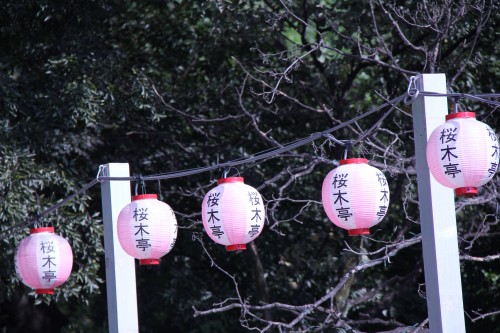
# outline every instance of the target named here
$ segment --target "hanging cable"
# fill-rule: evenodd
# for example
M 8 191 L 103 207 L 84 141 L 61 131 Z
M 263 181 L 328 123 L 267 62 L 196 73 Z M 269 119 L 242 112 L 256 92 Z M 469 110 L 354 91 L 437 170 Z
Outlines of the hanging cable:
M 388 106 L 395 106 L 405 98 L 406 94 L 404 94 L 393 99 L 371 110 L 331 128 L 321 132 L 314 133 L 305 138 L 299 139 L 286 144 L 280 147 L 257 153 L 247 158 L 234 160 L 210 166 L 172 172 L 147 176 L 144 176 L 144 180 L 168 179 L 188 176 L 227 167 L 235 167 L 244 164 L 251 163 L 272 157 L 275 157 L 281 154 L 305 145 L 310 143 L 328 134 L 348 126 L 353 123 L 383 109 Z M 103 180 L 117 180 L 112 177 L 102 177 Z
M 336 139 L 329 134 L 345 127 L 383 109 L 388 106 L 391 106 L 378 121 L 368 130 L 361 135 L 358 139 L 353 142 L 349 141 L 350 144 L 358 143 L 376 129 L 380 124 L 396 107 L 399 103 L 403 101 L 407 104 L 412 104 L 419 95 L 424 96 L 446 97 L 465 98 L 489 104 L 496 106 L 500 106 L 500 101 L 490 100 L 491 98 L 500 98 L 500 94 L 491 93 L 481 94 L 447 93 L 448 94 L 419 91 L 417 85 L 417 77 L 411 77 L 407 92 L 383 104 L 338 125 L 321 132 L 316 132 L 304 138 L 296 140 L 277 148 L 271 148 L 260 152 L 246 158 L 241 158 L 211 166 L 188 169 L 177 171 L 146 176 L 141 176 L 140 181 L 158 180 L 184 177 L 222 168 L 224 169 L 268 159 L 308 144 L 322 137 L 332 138 L 337 142 L 346 145 L 341 141 Z M 84 186 L 78 191 L 45 210 L 36 217 L 3 230 L 0 236 L 0 240 L 4 240 L 11 231 L 28 226 L 34 223 L 37 219 L 49 214 L 56 210 L 95 185 L 104 181 L 138 181 L 137 177 L 115 177 L 103 176 L 105 170 L 105 166 L 101 165 L 97 173 L 96 178 Z
M 60 202 L 50 207 L 38 214 L 33 218 L 27 221 L 20 223 L 14 225 L 4 230 L 2 230 L 2 234 L 0 236 L 0 240 L 7 238 L 7 234 L 15 230 L 29 226 L 35 224 L 40 218 L 49 214 L 55 211 L 59 208 L 63 206 L 77 196 L 83 193 L 95 185 L 99 182 L 97 179 L 93 179 L 93 180 L 81 188 L 81 189 L 60 201 Z
M 423 96 L 432 97 L 452 97 L 456 98 L 469 99 L 496 106 L 500 106 L 500 101 L 492 100 L 486 98 L 500 98 L 500 94 L 476 94 L 454 93 L 439 93 L 422 91 L 418 93 Z
M 374 113 L 379 111 L 390 105 L 393 107 L 405 98 L 406 93 L 347 121 L 321 132 L 314 133 L 307 137 L 293 141 L 281 147 L 268 149 L 255 154 L 247 158 L 241 158 L 211 166 L 195 168 L 160 174 L 147 176 L 115 177 L 103 176 L 105 170 L 105 166 L 101 165 L 98 170 L 96 178 L 72 195 L 64 199 L 59 203 L 47 209 L 40 214 L 43 216 L 49 214 L 64 205 L 78 195 L 84 192 L 93 186 L 104 181 L 137 181 L 143 181 L 170 179 L 184 177 L 222 168 L 225 169 L 270 158 L 308 144 L 322 137 L 347 126 Z M 33 223 L 33 219 L 13 226 L 1 232 L 0 241 L 8 236 L 5 235 L 12 231 L 29 225 Z

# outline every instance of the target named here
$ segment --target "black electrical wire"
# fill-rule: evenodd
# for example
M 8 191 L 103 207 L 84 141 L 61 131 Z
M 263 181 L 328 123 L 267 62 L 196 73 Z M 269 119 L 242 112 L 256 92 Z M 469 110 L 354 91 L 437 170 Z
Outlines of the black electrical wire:
M 333 138 L 330 134 L 389 106 L 391 107 L 369 130 L 364 133 L 355 141 L 349 141 L 350 144 L 358 142 L 362 140 L 374 130 L 387 115 L 391 113 L 401 101 L 406 101 L 406 97 L 412 97 L 411 102 L 419 95 L 424 96 L 446 97 L 470 99 L 481 102 L 497 106 L 500 106 L 500 102 L 487 99 L 488 98 L 500 98 L 500 94 L 489 93 L 483 94 L 443 93 L 439 93 L 420 91 L 413 89 L 411 96 L 407 93 L 399 96 L 375 108 L 338 125 L 321 132 L 316 132 L 305 138 L 296 140 L 279 147 L 265 150 L 246 158 L 241 158 L 211 166 L 188 169 L 177 171 L 146 176 L 140 176 L 142 181 L 160 180 L 184 177 L 223 168 L 228 168 L 255 162 L 277 156 L 281 154 L 308 144 L 322 137 Z M 73 199 L 102 181 L 137 181 L 138 177 L 117 177 L 101 176 L 98 174 L 96 178 L 71 195 L 65 198 L 61 201 L 45 210 L 32 219 L 15 225 L 2 231 L 0 236 L 0 240 L 7 238 L 7 234 L 14 230 L 34 224 L 37 219 L 53 212 Z M 336 139 L 333 141 L 345 144 L 345 142 Z
M 486 98 L 500 98 L 500 94 L 495 94 L 491 93 L 487 94 L 476 94 L 454 93 L 442 93 L 428 92 L 422 91 L 424 92 L 418 92 L 419 95 L 431 97 L 449 97 L 456 98 L 469 99 L 489 104 L 497 106 L 500 106 L 500 101 L 490 100 Z
M 5 235 L 14 230 L 32 225 L 40 218 L 51 213 L 64 205 L 76 197 L 89 189 L 98 183 L 98 179 L 94 179 L 76 192 L 65 198 L 58 203 L 37 214 L 34 218 L 24 222 L 15 225 L 2 231 L 2 235 L 0 235 L 0 240 L 2 240 L 8 236 Z
M 251 163 L 265 159 L 270 158 L 308 144 L 326 135 L 345 127 L 382 109 L 390 105 L 392 109 L 405 98 L 406 94 L 404 94 L 393 99 L 369 111 L 331 128 L 321 132 L 316 132 L 305 138 L 293 141 L 280 147 L 275 148 L 270 150 L 258 153 L 244 159 L 239 159 L 218 164 L 211 166 L 185 170 L 147 176 L 143 176 L 144 180 L 157 180 L 177 178 L 196 174 L 223 168 L 233 167 L 244 164 Z M 113 177 L 101 177 L 100 180 L 114 180 Z

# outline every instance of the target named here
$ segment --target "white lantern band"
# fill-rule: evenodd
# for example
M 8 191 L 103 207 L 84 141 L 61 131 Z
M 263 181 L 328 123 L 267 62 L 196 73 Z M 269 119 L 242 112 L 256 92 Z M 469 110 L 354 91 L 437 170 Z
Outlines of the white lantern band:
M 54 234 L 54 227 L 38 228 L 30 229 L 30 235 L 22 240 L 16 252 L 15 261 L 16 272 L 23 283 L 34 289 L 37 294 L 54 294 L 53 289 L 64 283 L 68 278 L 71 272 L 73 261 L 73 256 L 71 248 L 69 244 L 64 238 Z
M 389 190 L 386 178 L 379 170 L 368 165 L 368 160 L 364 158 L 352 158 L 340 161 L 340 166 L 330 172 L 326 177 L 323 183 L 322 194 L 323 207 L 329 218 L 333 223 L 342 228 L 347 229 L 350 236 L 359 235 L 366 235 L 370 233 L 368 229 L 382 220 L 386 213 L 389 205 Z
M 210 238 L 215 242 L 226 246 L 227 251 L 241 250 L 246 249 L 246 244 L 255 239 L 261 232 L 263 228 L 265 219 L 265 208 L 263 204 L 262 198 L 258 191 L 252 187 L 245 184 L 243 177 L 229 177 L 218 180 L 218 186 L 208 192 L 205 196 L 202 205 L 202 218 L 205 230 Z
M 493 177 L 498 167 L 499 149 L 497 136 L 489 126 L 476 120 L 474 112 L 460 112 L 446 116 L 446 122 L 434 130 L 429 138 L 427 146 L 427 160 L 431 173 L 438 182 L 444 186 L 454 189 L 457 196 L 477 196 L 477 187 L 485 184 Z
M 170 206 L 163 202 L 157 200 L 157 194 L 143 194 L 132 197 L 132 202 L 127 205 L 119 212 L 117 229 L 119 241 L 123 249 L 130 255 L 139 260 L 140 265 L 157 265 L 160 263 L 159 258 L 163 256 L 171 250 L 176 240 L 178 227 L 174 213 Z

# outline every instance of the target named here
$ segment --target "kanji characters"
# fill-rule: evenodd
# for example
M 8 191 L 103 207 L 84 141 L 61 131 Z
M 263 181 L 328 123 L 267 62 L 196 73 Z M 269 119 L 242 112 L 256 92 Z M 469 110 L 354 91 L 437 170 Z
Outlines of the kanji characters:
M 222 193 L 218 192 L 216 193 L 210 193 L 207 202 L 207 207 L 219 206 L 220 194 Z
M 335 174 L 333 178 L 332 184 L 334 188 L 347 187 L 347 178 L 348 174 Z
M 256 224 L 254 225 L 250 225 L 251 229 L 248 233 L 251 237 L 255 237 L 259 232 L 260 225 Z
M 147 213 L 148 208 L 135 208 L 133 212 L 133 219 L 137 222 L 143 221 L 144 220 L 148 220 L 148 211 Z
M 457 132 L 457 128 L 455 126 L 452 130 L 452 128 L 443 128 L 443 129 L 440 133 L 440 138 L 439 138 L 442 144 L 448 143 L 454 141 L 456 141 Z
M 248 191 L 249 200 L 250 202 L 253 206 L 258 205 L 260 205 L 260 199 L 258 193 L 259 192 L 253 191 Z
M 43 241 L 39 244 L 41 245 L 40 249 L 45 255 L 45 253 L 49 253 L 54 252 L 54 245 L 53 241 Z

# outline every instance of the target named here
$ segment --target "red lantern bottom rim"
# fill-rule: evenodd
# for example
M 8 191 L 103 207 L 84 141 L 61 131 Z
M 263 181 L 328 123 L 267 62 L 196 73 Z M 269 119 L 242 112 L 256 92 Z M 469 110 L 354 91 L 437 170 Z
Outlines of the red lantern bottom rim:
M 463 187 L 459 188 L 456 188 L 454 192 L 457 197 L 463 196 L 464 197 L 470 197 L 477 196 L 478 192 L 477 187 Z
M 50 295 L 54 294 L 54 289 L 37 289 L 35 290 L 36 294 L 46 294 Z
M 246 250 L 246 244 L 232 244 L 234 245 L 230 245 L 226 246 L 226 249 L 229 253 L 229 251 Z
M 348 230 L 348 235 L 350 236 L 365 235 L 369 235 L 370 233 L 369 228 L 358 228 L 356 229 L 352 229 Z
M 160 264 L 160 260 L 158 259 L 140 259 L 139 262 L 140 265 L 158 265 Z

